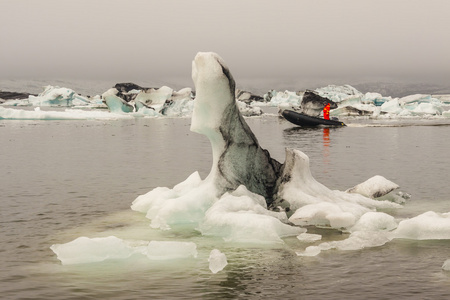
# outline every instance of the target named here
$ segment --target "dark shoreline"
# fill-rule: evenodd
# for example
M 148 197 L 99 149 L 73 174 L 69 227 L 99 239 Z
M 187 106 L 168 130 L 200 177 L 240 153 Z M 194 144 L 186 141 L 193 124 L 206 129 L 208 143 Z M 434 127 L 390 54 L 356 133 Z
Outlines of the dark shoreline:
M 19 100 L 28 99 L 29 96 L 37 96 L 37 94 L 22 92 L 14 92 L 4 91 L 0 90 L 0 99 L 7 100 Z

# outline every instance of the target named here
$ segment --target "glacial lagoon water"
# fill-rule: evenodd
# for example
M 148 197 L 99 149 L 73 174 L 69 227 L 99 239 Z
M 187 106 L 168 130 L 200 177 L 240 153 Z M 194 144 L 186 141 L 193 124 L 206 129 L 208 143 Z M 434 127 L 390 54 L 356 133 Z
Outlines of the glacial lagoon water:
M 292 238 L 285 239 L 285 245 L 229 244 L 220 239 L 204 237 L 191 228 L 163 231 L 151 229 L 147 218 L 130 209 L 131 201 L 158 186 L 172 187 L 197 170 L 204 179 L 211 167 L 211 151 L 208 138 L 189 131 L 190 118 L 138 118 L 125 120 L 41 121 L 0 120 L 0 162 L 2 173 L 0 204 L 0 294 L 2 299 L 255 299 L 281 297 L 292 299 L 447 299 L 450 295 L 450 273 L 440 268 L 450 256 L 450 240 L 415 241 L 395 239 L 383 246 L 355 251 L 326 251 L 315 257 L 300 257 L 294 252 L 303 250 L 309 245 Z M 345 190 L 375 175 L 381 175 L 396 183 L 413 197 L 402 208 L 389 213 L 396 217 L 412 217 L 426 211 L 450 212 L 450 186 L 449 182 L 450 158 L 448 154 L 450 122 L 417 120 L 412 123 L 397 121 L 378 124 L 365 121 L 349 121 L 349 127 L 308 129 L 299 128 L 275 116 L 246 118 L 262 147 L 268 149 L 273 157 L 283 163 L 285 147 L 297 148 L 309 155 L 313 177 L 331 189 Z M 69 242 L 80 236 L 95 237 L 114 235 L 125 239 L 194 241 L 198 248 L 198 257 L 190 260 L 153 262 L 133 259 L 78 265 L 63 266 L 49 247 L 53 244 Z M 208 269 L 208 254 L 214 247 L 227 255 L 228 265 L 215 275 Z M 322 241 L 341 239 L 342 232 L 315 229 L 324 236 Z

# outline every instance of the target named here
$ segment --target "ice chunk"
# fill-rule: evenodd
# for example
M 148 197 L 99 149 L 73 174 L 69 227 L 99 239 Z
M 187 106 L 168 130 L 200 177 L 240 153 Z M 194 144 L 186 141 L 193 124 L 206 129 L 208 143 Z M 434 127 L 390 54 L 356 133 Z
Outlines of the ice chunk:
M 393 233 L 396 238 L 400 238 L 418 240 L 445 239 L 450 239 L 450 213 L 438 213 L 431 211 L 429 211 L 413 218 L 404 220 L 400 222 L 397 228 Z
M 450 259 L 447 259 L 444 263 L 442 267 L 442 269 L 446 271 L 450 271 Z
M 174 186 L 172 190 L 166 187 L 158 187 L 154 189 L 146 194 L 139 196 L 132 202 L 131 209 L 140 212 L 147 213 L 154 204 L 163 202 L 170 198 L 175 198 L 180 196 L 186 193 L 194 188 L 199 186 L 202 181 L 198 172 L 196 171 L 189 176 L 186 180 Z
M 302 252 L 299 251 L 295 253 L 299 256 L 316 256 L 322 252 L 320 251 L 324 251 L 329 250 L 335 248 L 329 243 L 326 242 L 321 244 L 317 246 L 309 246 Z
M 208 259 L 209 265 L 209 269 L 210 269 L 212 273 L 217 273 L 225 268 L 225 267 L 228 263 L 227 260 L 226 255 L 219 250 L 217 249 L 213 249 L 210 253 L 210 255 Z
M 147 257 L 152 260 L 164 260 L 186 258 L 192 257 L 196 258 L 198 253 L 197 252 L 197 247 L 195 243 L 191 242 L 165 241 L 150 241 L 147 248 Z
M 365 248 L 369 248 L 381 246 L 392 240 L 391 236 L 388 232 L 360 231 L 355 231 L 346 239 L 339 241 L 334 241 L 330 243 L 338 250 L 346 250 L 344 251 L 353 250 L 359 250 Z
M 293 223 L 299 225 L 309 225 L 333 227 L 339 229 L 352 227 L 359 218 L 364 214 L 377 208 L 398 208 L 402 206 L 386 201 L 379 201 L 368 198 L 358 194 L 352 194 L 339 191 L 333 191 L 316 181 L 312 176 L 309 166 L 309 159 L 305 154 L 298 150 L 286 149 L 286 159 L 283 172 L 281 176 L 277 199 L 283 199 L 290 203 L 290 209 L 296 212 L 288 219 Z
M 248 116 L 246 117 L 253 116 L 259 116 L 263 114 L 263 112 L 261 108 L 259 107 L 252 107 L 243 102 L 239 101 L 236 101 L 240 112 L 243 116 Z
M 352 232 L 359 231 L 391 231 L 397 227 L 397 223 L 394 217 L 385 213 L 381 212 L 368 212 L 363 215 L 351 229 Z
M 340 86 L 332 85 L 328 85 L 328 86 L 316 89 L 315 91 L 320 95 L 327 98 L 332 100 L 335 102 L 339 102 L 353 98 L 360 99 L 364 96 L 362 93 L 355 88 L 349 85 Z
M 350 236 L 346 239 L 338 241 L 327 242 L 320 244 L 316 246 L 310 246 L 306 248 L 303 252 L 296 252 L 297 255 L 302 256 L 315 256 L 324 251 L 334 249 L 342 251 L 349 251 L 360 250 L 365 248 L 369 248 L 382 246 L 392 240 L 392 237 L 389 232 L 360 231 L 357 231 L 350 234 Z
M 161 106 L 168 100 L 172 97 L 173 92 L 174 92 L 172 88 L 165 86 L 163 86 L 157 89 L 153 88 L 142 91 L 136 96 L 135 101 L 139 101 L 146 104 L 146 105 L 157 106 Z M 184 90 L 183 93 L 185 92 Z
M 344 211 L 339 205 L 333 203 L 327 202 L 319 202 L 321 203 L 305 205 L 298 210 L 288 219 L 295 224 L 303 226 L 312 225 L 319 227 L 330 227 L 338 229 L 352 227 L 356 220 L 355 214 L 348 211 Z
M 285 212 L 275 212 L 267 210 L 264 198 L 250 192 L 243 186 L 232 193 L 226 193 L 206 212 L 204 221 L 200 225 L 198 229 L 204 235 L 222 236 L 226 241 L 253 243 L 282 243 L 281 237 L 294 236 L 306 231 L 305 229 L 284 224 L 287 220 Z
M 111 259 L 125 259 L 130 257 L 134 254 L 146 255 L 150 260 L 166 260 L 193 257 L 197 257 L 197 248 L 195 243 L 191 242 L 163 241 L 136 241 L 132 242 L 123 240 L 114 236 L 108 236 L 110 237 L 94 238 L 80 237 L 66 244 L 57 244 L 50 246 L 51 250 L 55 253 L 63 265 L 92 263 L 96 262 L 100 262 Z
M 391 181 L 388 180 L 382 176 L 377 175 L 354 187 L 347 190 L 346 192 L 351 193 L 357 193 L 370 198 L 376 198 L 380 197 L 389 193 L 395 189 L 399 188 L 399 186 Z
M 417 103 L 430 102 L 431 100 L 431 95 L 423 94 L 412 94 L 414 95 L 409 95 L 401 98 L 400 97 L 399 102 L 402 106 L 407 105 L 413 103 Z
M 64 111 L 45 111 L 37 107 L 32 111 L 28 110 L 16 109 L 0 107 L 0 119 L 29 120 L 85 120 L 98 119 L 102 120 L 109 119 L 121 119 L 132 118 L 132 116 L 123 114 L 115 114 L 103 111 L 96 110 L 90 111 L 75 109 L 67 109 Z
M 28 103 L 34 106 L 72 106 L 74 105 L 79 106 L 83 106 L 89 104 L 89 100 L 86 98 L 79 95 L 74 91 L 72 89 L 56 87 L 50 85 L 45 87 L 44 91 L 37 96 L 30 95 L 28 99 Z
M 133 202 L 131 209 L 146 213 L 146 217 L 152 220 L 151 225 L 153 228 L 170 229 L 170 225 L 176 224 L 197 223 L 203 219 L 205 213 L 217 199 L 216 195 L 217 193 L 215 186 L 208 181 L 202 181 L 197 171 L 183 182 L 177 185 L 172 189 L 159 187 L 144 195 L 139 196 Z
M 80 237 L 70 242 L 63 244 L 53 244 L 50 248 L 56 255 L 63 265 L 78 264 L 98 262 L 104 261 L 110 259 L 122 259 L 127 258 L 136 253 L 136 249 L 130 246 L 123 240 L 114 236 L 108 236 L 110 237 L 94 238 Z
M 417 115 L 431 114 L 432 115 L 441 115 L 443 111 L 441 107 L 431 103 L 421 103 L 411 111 L 412 114 Z
M 271 94 L 270 105 L 275 106 L 299 106 L 301 103 L 302 98 L 303 94 L 298 94 L 295 92 L 287 91 L 287 90 L 283 92 L 277 91 L 272 91 Z
M 303 242 L 314 242 L 322 239 L 322 236 L 317 234 L 301 233 L 303 234 L 298 235 L 297 238 L 298 239 Z
M 165 102 L 160 111 L 160 113 L 166 116 L 175 117 L 187 117 L 191 116 L 193 111 L 194 105 L 194 101 L 188 98 L 184 98 L 186 99 L 182 99 Z
M 398 114 L 403 110 L 400 106 L 398 99 L 399 98 L 395 98 L 395 99 L 385 102 L 381 105 L 381 112 L 389 113 L 394 114 Z
M 109 110 L 110 111 L 114 113 L 129 113 L 134 111 L 134 107 L 122 99 L 114 95 L 106 95 L 108 96 L 104 96 L 104 100 Z

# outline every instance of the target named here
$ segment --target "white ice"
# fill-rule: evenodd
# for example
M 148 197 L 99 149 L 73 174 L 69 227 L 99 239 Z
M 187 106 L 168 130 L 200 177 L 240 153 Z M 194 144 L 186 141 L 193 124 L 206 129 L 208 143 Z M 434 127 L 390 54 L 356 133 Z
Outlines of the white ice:
M 297 255 L 302 256 L 315 256 L 324 251 L 334 249 L 344 251 L 382 246 L 394 239 L 429 240 L 450 240 L 450 213 L 438 213 L 430 211 L 412 218 L 398 221 L 388 214 L 380 212 L 370 212 L 363 215 L 355 225 L 349 231 L 352 233 L 346 239 L 339 241 L 326 242 L 318 245 L 310 246 L 302 251 L 297 251 Z M 450 266 L 443 264 L 448 268 Z
M 400 187 L 393 182 L 387 179 L 380 175 L 377 175 L 359 184 L 354 187 L 347 190 L 346 192 L 360 194 L 367 197 L 372 198 L 377 198 L 385 195 Z
M 133 203 L 131 209 L 145 213 L 147 218 L 151 219 L 151 227 L 169 230 L 173 225 L 186 224 L 192 224 L 204 235 L 218 236 L 228 241 L 251 243 L 277 243 L 282 242 L 282 237 L 297 235 L 307 230 L 287 225 L 287 217 L 285 212 L 273 212 L 268 210 L 263 197 L 250 192 L 243 186 L 231 193 L 226 193 L 217 198 L 217 190 L 210 180 L 202 180 L 196 171 L 187 179 L 172 189 L 159 187 L 144 195 L 139 196 Z
M 111 259 L 125 259 L 140 251 L 138 249 L 131 246 L 121 239 L 110 235 L 109 237 L 97 238 L 80 237 L 70 242 L 63 244 L 56 244 L 51 246 L 51 250 L 55 253 L 63 265 L 77 264 L 99 262 Z
M 124 119 L 133 118 L 137 115 L 129 115 L 112 113 L 102 110 L 92 110 L 70 109 L 66 109 L 62 111 L 41 110 L 40 107 L 35 107 L 34 110 L 29 110 L 0 107 L 0 119 L 11 120 L 85 120 Z
M 429 211 L 418 216 L 408 219 L 400 221 L 397 228 L 393 233 L 395 238 L 411 239 L 416 240 L 446 239 L 450 239 L 450 213 L 440 213 Z
M 387 201 L 380 201 L 371 199 L 358 194 L 348 193 L 336 190 L 331 190 L 314 179 L 311 173 L 309 165 L 309 159 L 302 151 L 287 149 L 286 154 L 285 169 L 292 170 L 290 181 L 281 185 L 279 188 L 278 196 L 290 203 L 290 208 L 295 212 L 289 219 L 292 223 L 302 226 L 311 225 L 321 227 L 327 227 L 339 229 L 347 229 L 353 226 L 362 215 L 370 211 L 383 208 L 400 208 L 400 205 Z
M 274 212 L 268 210 L 264 198 L 248 191 L 244 186 L 240 186 L 238 189 L 231 193 L 226 193 L 218 200 L 214 204 L 205 214 L 205 218 L 199 225 L 198 230 L 204 235 L 219 236 L 230 242 L 257 243 L 282 243 L 282 237 L 295 236 L 306 231 L 305 229 L 299 227 L 295 227 L 285 224 L 287 217 L 285 212 Z
M 210 255 L 208 259 L 209 264 L 209 268 L 213 274 L 217 273 L 225 268 L 228 263 L 227 260 L 226 255 L 219 250 L 217 249 L 213 249 L 210 253 Z
M 301 234 L 297 236 L 297 239 L 303 242 L 307 242 L 310 243 L 318 241 L 322 239 L 322 236 L 318 234 L 312 234 L 308 233 L 304 232 L 306 233 L 301 233 Z
M 26 106 L 85 106 L 89 104 L 90 100 L 86 97 L 81 96 L 71 89 L 63 87 L 52 86 L 48 86 L 44 87 L 44 91 L 37 96 L 30 95 L 28 99 L 20 101 L 14 101 L 14 100 L 5 102 L 3 105 Z
M 167 241 L 127 241 L 114 236 L 96 238 L 80 237 L 70 242 L 63 244 L 55 244 L 50 247 L 60 261 L 64 265 L 83 264 L 106 261 L 107 260 L 122 260 L 127 259 L 134 255 L 139 255 L 146 257 L 150 260 L 159 260 L 188 259 L 197 257 L 197 247 L 195 243 L 191 242 Z
M 442 267 L 442 269 L 446 271 L 450 271 L 450 259 L 447 259 L 444 263 Z

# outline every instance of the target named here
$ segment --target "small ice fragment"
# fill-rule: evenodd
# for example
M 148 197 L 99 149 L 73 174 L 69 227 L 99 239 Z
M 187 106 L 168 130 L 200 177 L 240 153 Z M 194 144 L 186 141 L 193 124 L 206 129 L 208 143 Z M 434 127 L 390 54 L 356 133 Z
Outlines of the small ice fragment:
M 450 271 L 450 259 L 447 259 L 444 263 L 442 267 L 442 269 L 446 271 Z
M 209 268 L 214 274 L 222 270 L 228 264 L 227 259 L 225 254 L 221 252 L 217 249 L 213 249 L 210 253 L 210 255 L 208 259 L 209 263 Z
M 304 252 L 297 252 L 295 253 L 299 256 L 316 256 L 322 252 L 320 251 L 324 251 L 329 250 L 335 248 L 334 246 L 329 243 L 325 242 L 317 246 L 310 246 L 305 249 Z
M 364 182 L 359 184 L 354 187 L 347 190 L 346 192 L 351 193 L 357 193 L 370 198 L 377 198 L 387 194 L 396 189 L 400 187 L 391 181 L 388 180 L 382 176 L 378 175 L 369 179 Z
M 322 236 L 317 234 L 301 233 L 303 234 L 298 235 L 297 238 L 298 239 L 303 242 L 314 242 L 322 239 Z

